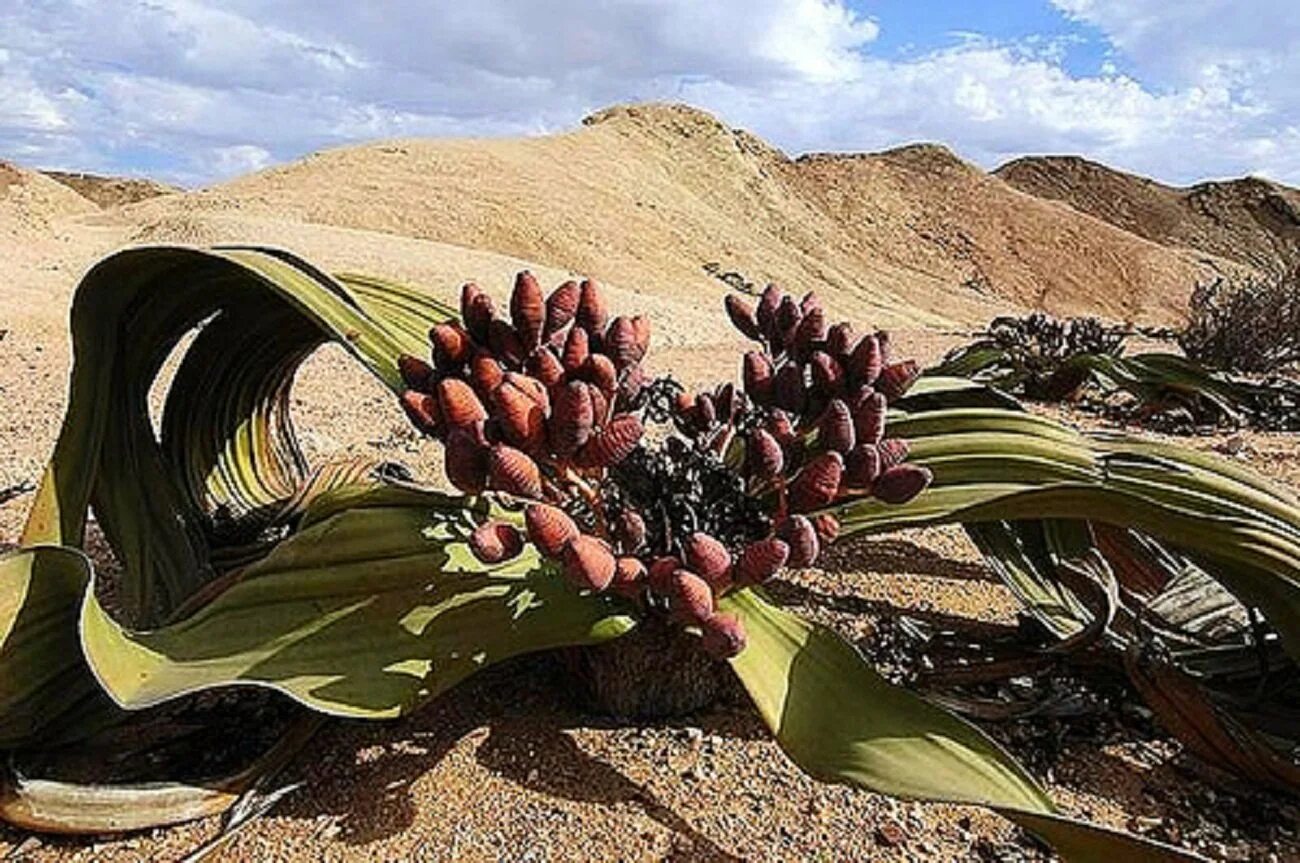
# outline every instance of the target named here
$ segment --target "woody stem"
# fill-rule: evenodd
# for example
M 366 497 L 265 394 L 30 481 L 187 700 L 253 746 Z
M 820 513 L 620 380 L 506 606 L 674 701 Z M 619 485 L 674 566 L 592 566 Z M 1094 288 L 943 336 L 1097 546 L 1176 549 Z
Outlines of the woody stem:
M 560 474 L 563 479 L 573 485 L 589 506 L 597 520 L 598 532 L 602 535 L 608 534 L 603 508 L 600 504 L 600 499 L 597 491 L 580 476 L 571 466 L 566 464 L 561 469 Z

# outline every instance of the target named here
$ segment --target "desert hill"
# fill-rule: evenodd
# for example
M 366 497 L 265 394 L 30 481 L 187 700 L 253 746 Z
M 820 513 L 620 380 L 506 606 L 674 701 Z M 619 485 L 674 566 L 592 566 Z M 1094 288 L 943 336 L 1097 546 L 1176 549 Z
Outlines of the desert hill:
M 887 323 L 947 326 L 972 323 L 1010 306 L 1159 320 L 1175 318 L 1192 284 L 1215 270 L 1238 266 L 1232 261 L 1161 244 L 1055 201 L 1029 195 L 933 146 L 914 146 L 872 155 L 789 157 L 746 132 L 732 130 L 702 111 L 682 106 L 644 105 L 614 107 L 589 117 L 578 130 L 543 137 L 509 140 L 402 140 L 330 150 L 198 192 L 150 199 L 121 210 L 142 241 L 204 236 L 204 222 L 214 216 L 248 216 L 389 233 L 486 250 L 586 273 L 637 291 L 697 304 L 715 304 L 724 288 L 702 269 L 708 264 L 739 272 L 759 284 L 773 279 L 797 290 L 819 289 L 834 308 Z
M 88 173 L 47 170 L 42 173 L 72 189 L 101 207 L 109 208 L 167 194 L 182 192 L 182 188 L 147 179 L 104 176 Z
M 101 248 L 87 238 L 95 233 L 79 220 L 97 210 L 96 205 L 71 189 L 40 173 L 0 160 L 0 324 L 0 328 L 8 328 L 16 318 L 45 303 L 60 304 L 70 288 L 55 289 L 55 280 L 66 281 L 92 262 L 94 253 L 87 250 Z
M 871 154 L 812 154 L 793 158 L 758 138 L 686 105 L 617 106 L 598 112 L 570 131 L 535 138 L 384 141 L 330 150 L 191 193 L 153 182 L 0 167 L 0 235 L 22 240 L 9 281 L 58 281 L 115 245 L 136 242 L 286 242 L 329 267 L 367 263 L 382 274 L 409 278 L 446 270 L 433 259 L 462 260 L 451 247 L 596 277 L 696 320 L 712 313 L 725 289 L 716 274 L 734 272 L 760 285 L 771 280 L 798 291 L 818 289 L 834 310 L 894 327 L 963 328 L 1007 309 L 1034 308 L 1153 322 L 1176 321 L 1193 284 L 1217 274 L 1275 273 L 1300 261 L 1300 192 L 1253 178 L 1177 189 L 1077 159 L 1021 159 L 988 174 L 937 145 L 919 144 Z M 416 243 L 423 264 L 383 252 L 396 236 Z M 35 266 L 47 239 L 56 264 Z
M 78 193 L 39 172 L 26 169 L 0 159 L 0 237 L 23 237 L 39 235 L 55 230 L 55 223 L 64 218 L 94 210 L 94 205 Z
M 1060 313 L 1091 312 L 1118 319 L 1176 318 L 1193 283 L 1220 262 L 1197 262 L 1185 253 L 1151 243 L 1131 233 L 1025 195 L 936 145 L 914 145 L 871 155 L 818 155 L 801 158 L 788 170 L 801 197 L 816 202 L 841 228 L 843 241 L 854 243 L 857 257 L 882 257 L 910 271 L 936 275 L 942 283 L 942 297 L 974 293 L 1002 305 L 1041 308 Z
M 605 280 L 615 309 L 653 314 L 658 358 L 686 381 L 716 375 L 718 361 L 733 363 L 738 336 L 718 321 L 724 274 L 737 273 L 759 285 L 772 279 L 796 291 L 816 289 L 839 315 L 893 328 L 906 352 L 930 361 L 953 344 L 955 334 L 1002 312 L 1035 308 L 1160 323 L 1176 320 L 1193 284 L 1218 272 L 1271 272 L 1285 265 L 1296 192 L 1253 180 L 1213 187 L 1261 190 L 1258 207 L 1222 207 L 1197 223 L 1186 200 L 1218 201 L 1210 187 L 1176 191 L 1132 176 L 1093 197 L 1115 209 L 1082 212 L 1084 179 L 1040 169 L 1057 185 L 1030 185 L 1024 167 L 989 174 L 936 145 L 911 145 L 876 154 L 788 156 L 750 133 L 729 128 L 704 112 L 678 105 L 610 107 L 569 132 L 526 139 L 389 141 L 335 149 L 195 192 L 105 178 L 65 179 L 81 191 L 34 170 L 0 163 L 0 321 L 10 333 L 4 345 L 7 367 L 24 382 L 0 380 L 7 399 L 25 391 L 33 399 L 31 416 L 0 430 L 0 437 L 33 442 L 12 470 L 22 478 L 36 473 L 56 428 L 66 372 L 66 313 L 72 289 L 85 268 L 115 248 L 134 243 L 256 242 L 289 248 L 328 269 L 361 271 L 417 284 L 450 297 L 467 278 L 503 294 L 513 272 L 528 266 L 551 283 L 576 273 Z M 1204 221 L 1221 221 L 1222 240 Z
M 1189 249 L 1239 263 L 1269 275 L 1300 266 L 1300 191 L 1254 177 L 1218 182 L 1205 182 L 1186 188 L 1175 188 L 1077 157 L 1025 157 L 998 167 L 994 174 L 1022 191 L 1047 199 L 1062 201 L 1079 211 L 1164 246 Z

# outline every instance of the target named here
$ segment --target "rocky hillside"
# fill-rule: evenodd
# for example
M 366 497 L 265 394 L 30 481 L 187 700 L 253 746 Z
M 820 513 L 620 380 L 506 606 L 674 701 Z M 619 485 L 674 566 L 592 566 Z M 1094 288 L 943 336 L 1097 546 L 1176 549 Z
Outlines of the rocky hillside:
M 1201 183 L 1187 188 L 1171 187 L 1077 157 L 1027 157 L 1005 164 L 994 173 L 1015 188 L 1042 198 L 1064 202 L 1075 209 L 1163 246 L 1192 250 L 1208 257 L 1230 260 L 1270 275 L 1300 267 L 1300 191 L 1256 178 Z
M 864 156 L 824 155 L 801 158 L 787 170 L 798 196 L 816 203 L 831 219 L 840 240 L 857 260 L 885 259 L 910 271 L 937 275 L 949 287 L 947 295 L 976 294 L 999 304 L 1067 312 L 1089 311 L 1120 319 L 1163 318 L 1176 316 L 1202 268 L 1185 253 L 1148 242 L 1141 237 L 1020 192 L 935 145 L 916 145 Z
M 108 208 L 133 203 L 162 195 L 183 192 L 181 188 L 147 179 L 114 177 L 79 172 L 49 171 L 42 172 L 47 176 L 67 186 L 101 207 Z

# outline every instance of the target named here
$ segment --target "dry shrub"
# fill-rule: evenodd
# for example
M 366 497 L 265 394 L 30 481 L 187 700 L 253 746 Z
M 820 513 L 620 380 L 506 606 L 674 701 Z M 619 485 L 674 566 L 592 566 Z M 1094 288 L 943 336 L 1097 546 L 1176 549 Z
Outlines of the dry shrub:
M 1179 336 L 1179 343 L 1188 357 L 1209 366 L 1225 370 L 1258 373 L 1274 372 L 1300 362 L 1300 267 L 1288 275 L 1266 280 L 1248 279 L 1238 285 L 1221 278 L 1195 288 L 1190 301 L 1189 325 Z

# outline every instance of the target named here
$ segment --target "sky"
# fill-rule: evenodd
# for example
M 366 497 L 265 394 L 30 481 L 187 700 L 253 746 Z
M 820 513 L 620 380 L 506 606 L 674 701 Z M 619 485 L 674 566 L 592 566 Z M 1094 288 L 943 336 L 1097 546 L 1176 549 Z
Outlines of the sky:
M 915 141 L 938 141 L 987 169 L 1026 154 L 1076 154 L 1175 184 L 1253 173 L 1300 187 L 1300 10 L 1293 0 L 528 0 L 0 0 L 0 156 L 29 166 L 148 176 L 195 187 L 350 142 L 392 137 L 535 135 L 572 128 L 588 113 L 619 101 L 686 101 L 761 136 L 788 152 L 877 150 Z

